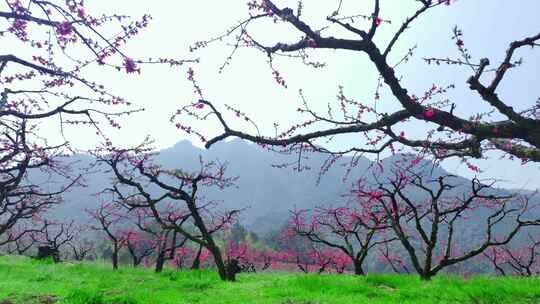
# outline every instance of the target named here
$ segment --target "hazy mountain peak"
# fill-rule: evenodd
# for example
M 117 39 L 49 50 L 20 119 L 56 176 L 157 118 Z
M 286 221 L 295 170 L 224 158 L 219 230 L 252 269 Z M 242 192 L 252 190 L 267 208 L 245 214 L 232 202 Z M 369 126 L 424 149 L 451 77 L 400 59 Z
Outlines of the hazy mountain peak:
M 192 142 L 186 139 L 180 141 L 178 141 L 175 145 L 168 149 L 175 149 L 173 150 L 182 149 L 199 149 L 198 147 L 194 146 Z

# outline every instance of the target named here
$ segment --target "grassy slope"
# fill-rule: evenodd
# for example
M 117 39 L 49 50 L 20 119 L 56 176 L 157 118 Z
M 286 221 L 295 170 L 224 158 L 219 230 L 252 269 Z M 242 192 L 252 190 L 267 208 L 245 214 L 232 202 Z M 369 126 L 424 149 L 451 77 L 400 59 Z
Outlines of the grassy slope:
M 57 265 L 38 263 L 22 257 L 0 257 L 0 304 L 21 303 L 114 303 L 121 304 L 164 303 L 272 303 L 293 304 L 338 303 L 540 303 L 540 279 L 494 278 L 477 277 L 470 280 L 442 277 L 426 283 L 412 276 L 384 275 L 370 275 L 366 277 L 357 277 L 346 275 L 310 275 L 281 273 L 240 274 L 238 283 L 221 283 L 216 274 L 208 271 L 188 272 L 167 271 L 161 274 L 154 274 L 150 270 L 125 268 L 114 272 L 104 265 L 93 264 Z

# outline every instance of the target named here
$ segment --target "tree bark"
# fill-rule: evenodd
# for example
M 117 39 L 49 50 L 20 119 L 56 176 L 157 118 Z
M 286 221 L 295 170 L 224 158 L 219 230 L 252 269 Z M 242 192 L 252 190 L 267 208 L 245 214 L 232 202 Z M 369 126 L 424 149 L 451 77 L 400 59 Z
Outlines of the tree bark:
M 118 253 L 119 249 L 117 244 L 114 244 L 113 247 L 112 259 L 113 269 L 116 270 L 118 269 Z
M 210 237 L 208 246 L 207 248 L 213 256 L 216 267 L 217 267 L 219 276 L 220 276 L 221 280 L 234 282 L 236 279 L 236 272 L 237 274 L 236 268 L 238 265 L 227 264 L 224 262 L 219 249 L 214 243 L 212 238 Z
M 156 260 L 155 272 L 158 273 L 162 272 L 163 268 L 164 268 L 165 258 L 165 252 L 162 250 L 161 249 Z
M 364 276 L 365 274 L 365 273 L 362 267 L 362 262 L 359 261 L 355 259 L 353 261 L 354 271 L 355 275 L 359 275 Z
M 200 258 L 202 251 L 202 245 L 200 245 L 196 255 L 194 259 L 192 264 L 191 269 L 200 269 Z

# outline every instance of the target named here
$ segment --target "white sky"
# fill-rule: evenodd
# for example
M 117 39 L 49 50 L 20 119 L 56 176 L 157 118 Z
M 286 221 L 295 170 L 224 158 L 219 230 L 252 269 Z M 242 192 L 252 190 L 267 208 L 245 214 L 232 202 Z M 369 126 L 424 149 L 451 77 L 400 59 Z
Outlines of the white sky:
M 187 59 L 201 57 L 201 63 L 193 66 L 206 98 L 220 105 L 226 103 L 242 110 L 258 123 L 263 133 L 272 134 L 274 121 L 284 126 L 303 121 L 294 110 L 300 105 L 298 89 L 302 89 L 313 107 L 325 111 L 327 102 L 334 102 L 339 85 L 343 85 L 348 96 L 371 102 L 377 79 L 375 69 L 365 55 L 340 51 L 328 51 L 313 53 L 313 59 L 323 60 L 328 64 L 325 69 L 315 70 L 291 60 L 279 60 L 274 63 L 287 81 L 288 89 L 279 88 L 274 81 L 263 54 L 253 50 L 240 50 L 223 74 L 217 74 L 218 70 L 231 49 L 219 43 L 193 55 L 187 50 L 195 41 L 203 40 L 221 33 L 247 14 L 246 0 L 149 1 L 131 0 L 92 0 L 85 3 L 89 11 L 119 13 L 137 16 L 147 13 L 154 17 L 150 27 L 128 44 L 125 52 L 135 58 L 166 57 Z M 488 109 L 483 101 L 467 88 L 465 82 L 472 72 L 464 67 L 448 67 L 434 68 L 423 63 L 422 57 L 459 57 L 451 39 L 452 29 L 456 24 L 463 30 L 465 43 L 476 60 L 487 56 L 494 65 L 504 56 L 508 43 L 540 31 L 540 0 L 461 0 L 449 8 L 436 9 L 419 19 L 396 47 L 391 62 L 401 57 L 407 49 L 417 44 L 418 48 L 412 61 L 398 70 L 403 77 L 402 84 L 419 96 L 434 83 L 441 85 L 455 84 L 458 88 L 448 95 L 457 105 L 456 112 L 465 117 L 478 111 Z M 122 130 L 108 132 L 116 145 L 135 145 L 149 134 L 156 142 L 156 146 L 162 149 L 188 137 L 176 129 L 169 119 L 176 109 L 192 101 L 194 97 L 190 83 L 186 79 L 186 67 L 178 68 L 143 66 L 141 76 L 98 70 L 88 77 L 107 84 L 113 92 L 147 110 L 122 121 Z M 525 65 L 510 72 L 500 87 L 499 95 L 518 109 L 532 104 L 540 95 L 540 52 L 523 49 L 516 56 L 524 56 Z M 531 164 L 523 166 L 516 162 L 497 160 L 497 154 L 488 161 L 472 161 L 485 171 L 482 176 L 508 180 L 503 186 L 532 189 L 540 188 L 539 165 Z M 375 40 L 385 46 L 389 38 L 406 17 L 417 7 L 416 0 L 382 0 L 381 18 L 392 20 L 392 25 L 382 23 Z M 278 41 L 293 41 L 302 36 L 288 27 L 262 24 L 254 27 L 251 32 L 256 39 L 271 44 Z M 304 18 L 316 27 L 325 24 L 325 17 L 336 8 L 338 0 L 305 0 Z M 351 14 L 371 14 L 372 0 L 344 0 L 343 9 Z M 67 135 L 76 147 L 89 148 L 96 144 L 93 133 L 79 130 Z M 449 161 L 443 164 L 446 169 L 469 177 L 473 174 L 457 161 Z M 397 101 L 385 93 L 377 107 L 390 111 L 397 108 Z M 216 125 L 206 124 L 202 130 L 210 137 L 217 134 Z M 421 134 L 426 125 L 415 124 L 406 134 Z M 355 138 L 345 137 L 332 143 L 336 147 L 342 147 Z M 287 5 L 296 9 L 296 1 L 276 1 L 280 6 Z M 335 36 L 344 34 L 336 31 Z

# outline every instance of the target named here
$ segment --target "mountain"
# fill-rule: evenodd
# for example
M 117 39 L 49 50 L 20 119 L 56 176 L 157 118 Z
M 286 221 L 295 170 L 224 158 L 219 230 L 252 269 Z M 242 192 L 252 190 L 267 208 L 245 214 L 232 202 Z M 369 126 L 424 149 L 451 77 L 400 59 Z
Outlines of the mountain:
M 180 168 L 185 171 L 196 170 L 199 164 L 199 155 L 206 161 L 217 160 L 228 163 L 227 175 L 239 177 L 236 186 L 222 190 L 209 189 L 204 195 L 209 198 L 223 201 L 222 206 L 227 209 L 246 208 L 241 214 L 240 219 L 241 223 L 256 233 L 263 234 L 281 227 L 288 217 L 291 209 L 306 209 L 321 205 L 340 203 L 345 201 L 344 195 L 348 192 L 353 182 L 363 176 L 369 183 L 374 181 L 369 169 L 378 170 L 381 177 L 389 176 L 393 165 L 397 162 L 409 162 L 414 159 L 414 155 L 395 155 L 380 162 L 380 166 L 363 157 L 358 158 L 347 179 L 344 180 L 352 159 L 348 157 L 341 158 L 321 176 L 321 168 L 328 156 L 316 154 L 301 159 L 303 167 L 312 168 L 298 171 L 288 168 L 280 168 L 275 165 L 299 161 L 297 155 L 280 154 L 263 149 L 256 145 L 240 140 L 226 142 L 220 142 L 208 150 L 195 147 L 188 141 L 181 141 L 172 147 L 163 150 L 156 156 L 155 161 L 167 168 Z M 111 173 L 87 169 L 93 161 L 88 155 L 75 155 L 69 159 L 75 170 L 84 170 L 84 177 L 87 187 L 76 187 L 64 195 L 66 203 L 54 210 L 54 217 L 85 219 L 84 209 L 96 206 L 99 198 L 95 195 L 110 184 Z M 418 167 L 435 177 L 448 173 L 442 169 L 424 160 Z M 456 183 L 467 183 L 466 178 L 456 177 Z M 453 191 L 463 191 L 458 188 Z

